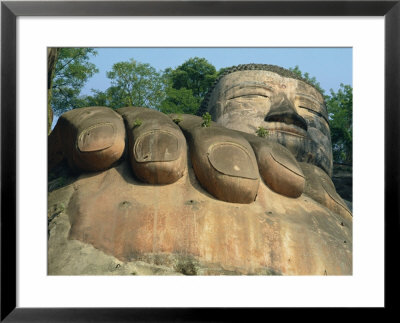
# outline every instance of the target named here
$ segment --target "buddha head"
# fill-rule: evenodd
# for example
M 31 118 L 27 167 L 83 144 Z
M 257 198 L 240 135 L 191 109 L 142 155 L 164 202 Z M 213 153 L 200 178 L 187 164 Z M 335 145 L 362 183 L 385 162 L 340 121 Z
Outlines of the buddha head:
M 292 72 L 278 66 L 262 64 L 247 64 L 229 68 L 219 77 L 206 96 L 198 114 L 209 112 L 217 123 L 228 128 L 256 135 L 256 131 L 261 127 L 268 131 L 268 139 L 276 141 L 289 149 L 299 162 L 306 162 L 318 166 L 331 176 L 332 172 L 332 150 L 327 111 L 322 94 L 313 86 Z

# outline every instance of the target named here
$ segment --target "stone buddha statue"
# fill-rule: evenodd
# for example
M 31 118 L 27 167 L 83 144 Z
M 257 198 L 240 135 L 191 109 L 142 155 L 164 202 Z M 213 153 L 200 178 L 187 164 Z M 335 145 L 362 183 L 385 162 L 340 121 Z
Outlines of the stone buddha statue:
M 49 170 L 65 158 L 70 168 L 82 174 L 74 183 L 67 209 L 70 226 L 68 237 L 88 244 L 124 262 L 139 260 L 171 267 L 184 274 L 219 274 L 352 275 L 352 214 L 332 184 L 332 152 L 328 116 L 322 95 L 316 88 L 289 71 L 273 65 L 247 64 L 227 69 L 216 81 L 200 107 L 199 116 L 187 115 L 167 115 L 155 110 L 139 107 L 128 107 L 115 110 L 105 107 L 91 107 L 72 110 L 62 115 L 49 138 Z M 57 257 L 57 250 L 50 248 L 49 253 Z

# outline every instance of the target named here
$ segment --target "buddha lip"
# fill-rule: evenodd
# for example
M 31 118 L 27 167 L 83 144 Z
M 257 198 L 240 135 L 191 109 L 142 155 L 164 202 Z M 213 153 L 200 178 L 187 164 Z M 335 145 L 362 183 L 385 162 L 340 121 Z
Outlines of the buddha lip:
M 289 133 L 287 134 L 303 137 L 307 137 L 307 133 L 304 129 L 297 126 L 293 124 L 289 124 L 282 122 L 277 122 L 269 121 L 268 123 L 267 121 L 267 125 L 266 129 L 271 132 L 276 132 Z
M 273 112 L 271 113 L 265 117 L 265 121 L 268 122 L 277 122 L 284 123 L 288 125 L 293 125 L 303 129 L 307 132 L 307 125 L 306 121 L 302 117 L 295 113 L 290 112 L 282 113 Z

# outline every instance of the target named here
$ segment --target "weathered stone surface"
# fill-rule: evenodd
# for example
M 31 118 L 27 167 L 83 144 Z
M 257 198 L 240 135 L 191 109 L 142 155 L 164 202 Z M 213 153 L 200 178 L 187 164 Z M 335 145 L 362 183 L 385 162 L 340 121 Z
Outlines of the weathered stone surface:
M 343 200 L 337 193 L 335 189 L 334 185 L 330 177 L 322 170 L 320 168 L 310 164 L 304 163 L 300 163 L 300 165 L 306 178 L 305 193 L 311 197 L 316 201 L 336 213 L 341 215 L 347 219 L 352 220 L 352 216 L 351 212 L 346 204 Z
M 332 153 L 329 126 L 327 119 L 327 113 L 322 96 L 315 88 L 300 80 L 282 76 L 274 72 L 262 70 L 240 70 L 223 76 L 216 85 L 207 99 L 208 104 L 206 107 L 217 123 L 228 128 L 254 134 L 260 126 L 268 130 L 270 139 L 278 142 L 290 150 L 299 162 L 307 162 L 319 166 L 331 176 L 332 172 Z
M 229 272 L 235 274 L 333 275 L 352 275 L 352 254 L 351 219 L 332 212 L 304 194 L 298 199 L 288 198 L 274 192 L 261 182 L 256 201 L 251 204 L 236 204 L 219 201 L 212 197 L 198 184 L 192 168 L 174 184 L 164 186 L 144 185 L 132 177 L 130 166 L 125 162 L 119 166 L 106 171 L 88 176 L 82 176 L 74 185 L 75 189 L 66 210 L 71 222 L 70 239 L 87 243 L 124 262 L 144 259 L 144 255 L 162 258 L 171 255 L 185 259 L 193 259 L 188 262 L 211 271 L 201 270 L 202 274 L 222 273 Z
M 254 135 L 222 127 L 212 121 L 209 127 L 202 127 L 203 119 L 192 115 L 177 115 L 173 114 L 169 117 L 176 120 L 180 118 L 179 125 L 185 134 L 190 145 L 191 157 L 195 173 L 202 186 L 215 197 L 221 200 L 237 203 L 250 203 L 255 200 L 258 188 L 259 172 L 267 185 L 277 193 L 290 197 L 297 198 L 303 193 L 305 179 L 301 169 L 293 155 L 283 146 L 271 140 L 258 137 Z M 214 175 L 214 180 L 210 180 L 210 173 Z M 254 151 L 257 163 L 255 163 L 252 150 Z
M 299 197 L 303 193 L 305 184 L 305 178 L 301 169 L 298 163 L 290 151 L 280 144 L 268 139 L 257 137 L 253 135 L 240 132 L 240 133 L 251 145 L 256 155 L 258 165 L 260 173 L 266 184 L 274 191 L 285 196 L 295 198 Z
M 48 199 L 49 207 L 48 222 L 48 258 L 47 274 L 50 275 L 183 275 L 182 270 L 188 266 L 184 267 L 180 264 L 185 264 L 181 258 L 177 259 L 170 259 L 171 266 L 166 266 L 157 261 L 153 258 L 143 256 L 145 261 L 140 261 L 124 262 L 90 245 L 77 240 L 68 239 L 69 232 L 71 227 L 67 211 L 68 202 L 74 191 L 73 185 L 69 185 L 50 193 Z
M 125 127 L 121 116 L 109 108 L 103 107 L 91 107 L 87 108 L 74 109 L 63 114 L 59 119 L 54 129 L 49 137 L 49 169 L 51 170 L 65 158 L 72 169 L 79 171 L 98 171 L 106 169 L 119 160 L 123 154 L 125 147 Z
M 93 172 L 72 180 L 65 197 L 60 193 L 67 189 L 52 179 L 49 201 L 49 274 L 58 274 L 209 274 L 352 275 L 352 215 L 346 204 L 337 193 L 330 177 L 332 170 L 332 153 L 327 115 L 322 96 L 315 88 L 300 80 L 289 77 L 279 69 L 275 71 L 240 67 L 221 77 L 204 102 L 216 121 L 204 128 L 202 118 L 188 115 L 168 117 L 154 110 L 130 107 L 117 110 L 122 116 L 110 109 L 98 107 L 74 110 L 62 116 L 49 140 L 49 167 L 66 157 L 71 168 Z M 259 126 L 269 131 L 267 139 L 254 136 Z M 121 159 L 125 144 L 125 129 L 128 142 L 125 158 Z
M 213 123 L 208 127 L 202 127 L 202 118 L 183 114 L 183 119 L 179 124 L 185 135 L 188 140 L 193 168 L 197 178 L 202 186 L 215 197 L 223 201 L 238 203 L 250 203 L 254 201 L 257 194 L 259 183 L 259 174 L 256 159 L 253 151 L 249 143 L 239 134 L 230 130 Z
M 174 182 L 182 176 L 186 168 L 187 160 L 187 150 L 186 141 L 178 126 L 167 116 L 160 112 L 150 109 L 138 107 L 119 108 L 117 110 L 124 118 L 127 129 L 129 144 L 129 157 L 132 168 L 136 176 L 146 183 L 157 184 L 169 184 Z

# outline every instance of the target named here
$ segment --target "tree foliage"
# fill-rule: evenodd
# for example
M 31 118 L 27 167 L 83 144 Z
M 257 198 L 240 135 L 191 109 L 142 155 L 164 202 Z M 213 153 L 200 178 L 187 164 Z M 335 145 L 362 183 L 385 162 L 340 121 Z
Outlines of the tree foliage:
M 93 106 L 111 106 L 112 98 L 112 94 L 111 96 L 110 91 L 102 91 L 93 89 L 91 90 L 92 94 L 93 95 L 86 95 L 81 97 L 80 96 L 77 104 L 77 108 Z
M 200 106 L 199 99 L 195 98 L 191 89 L 182 88 L 180 89 L 176 89 L 170 86 L 166 88 L 166 99 L 161 103 L 160 110 L 161 111 L 167 114 L 172 113 L 176 113 L 195 114 Z
M 51 107 L 56 114 L 60 114 L 76 107 L 79 105 L 80 101 L 79 97 L 81 90 L 88 79 L 99 71 L 94 64 L 89 62 L 90 56 L 97 55 L 97 52 L 92 48 L 58 48 L 58 55 L 55 67 L 54 76 L 52 84 L 51 103 Z
M 133 59 L 125 62 L 120 62 L 113 65 L 111 71 L 107 72 L 107 76 L 111 81 L 111 86 L 104 91 L 92 90 L 92 94 L 82 97 L 75 101 L 75 107 L 92 106 L 108 106 L 113 108 L 117 108 L 127 106 L 139 106 L 157 109 L 165 113 L 178 113 L 195 114 L 200 106 L 201 102 L 208 90 L 212 85 L 217 77 L 218 73 L 213 65 L 209 63 L 206 59 L 196 57 L 189 59 L 175 69 L 168 68 L 162 73 L 156 71 L 151 65 L 138 62 Z
M 352 97 L 352 87 L 349 85 L 340 84 L 340 87 L 337 92 L 330 90 L 330 96 L 325 96 L 330 122 L 331 135 L 334 160 L 341 163 L 352 164 L 352 104 L 353 106 Z
M 112 70 L 107 73 L 107 77 L 111 79 L 111 87 L 106 92 L 107 97 L 111 100 L 111 107 L 116 108 L 126 106 L 137 106 L 158 109 L 165 96 L 165 82 L 161 74 L 148 64 L 138 62 L 131 58 L 129 61 L 116 63 L 112 66 Z
M 200 99 L 204 98 L 205 95 L 215 80 L 217 76 L 217 72 L 214 66 L 208 62 L 205 58 L 200 58 L 196 57 L 189 59 L 177 68 L 171 72 L 172 82 L 172 87 L 176 89 L 184 88 L 192 90 L 193 96 Z
M 223 67 L 219 69 L 218 72 L 218 76 L 222 75 L 224 72 L 230 69 L 230 67 Z
M 116 109 L 122 107 L 131 106 L 146 107 L 155 109 L 159 109 L 162 101 L 166 98 L 165 87 L 166 89 L 166 81 L 162 73 L 157 72 L 153 67 L 148 64 L 138 62 L 131 58 L 129 61 L 115 63 L 112 67 L 111 71 L 107 71 L 107 76 L 111 81 L 111 86 L 104 91 L 92 90 L 92 95 L 85 96 L 80 99 L 79 107 L 88 106 L 107 106 Z
M 168 85 L 166 91 L 166 98 L 162 103 L 160 110 L 166 113 L 182 113 L 195 114 L 200 106 L 201 102 L 209 89 L 211 87 L 218 75 L 215 67 L 204 58 L 193 57 L 189 59 L 175 69 L 166 69 L 164 73 L 165 78 Z
M 48 92 L 47 109 L 48 109 L 48 133 L 49 135 L 51 131 L 51 127 L 53 119 L 53 111 L 51 106 L 52 96 L 52 88 L 55 69 L 59 49 L 57 48 L 50 48 L 50 46 L 47 50 L 47 60 L 48 66 L 47 73 L 48 84 L 47 88 Z

